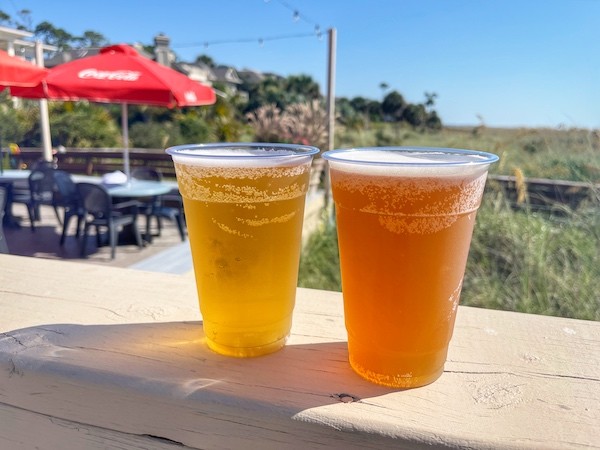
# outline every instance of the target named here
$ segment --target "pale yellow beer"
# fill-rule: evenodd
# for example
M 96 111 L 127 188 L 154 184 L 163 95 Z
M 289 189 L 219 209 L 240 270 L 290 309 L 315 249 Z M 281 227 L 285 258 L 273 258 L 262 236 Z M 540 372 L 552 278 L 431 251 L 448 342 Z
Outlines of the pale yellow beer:
M 309 147 L 303 152 L 296 153 L 295 147 L 279 146 L 235 145 L 231 148 L 224 146 L 198 146 L 185 152 L 169 149 L 174 159 L 179 188 L 183 198 L 205 336 L 208 346 L 218 353 L 240 357 L 257 356 L 275 351 L 284 345 L 291 328 L 297 281 L 305 198 L 308 186 L 313 150 Z

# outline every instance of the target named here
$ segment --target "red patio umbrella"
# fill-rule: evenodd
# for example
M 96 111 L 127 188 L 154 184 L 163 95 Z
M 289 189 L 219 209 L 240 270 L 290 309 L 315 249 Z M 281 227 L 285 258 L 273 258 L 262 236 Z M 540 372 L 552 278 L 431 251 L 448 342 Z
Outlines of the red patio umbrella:
M 9 55 L 6 51 L 0 49 L 0 91 L 6 88 L 34 86 L 38 84 L 41 79 L 45 77 L 47 73 L 47 69 L 42 68 L 35 65 L 20 58 Z M 4 156 L 3 151 L 2 133 L 0 133 L 0 173 L 4 170 L 2 165 Z
M 99 54 L 83 58 L 59 65 L 49 70 L 47 76 L 35 86 L 30 88 L 21 87 L 10 89 L 13 96 L 28 98 L 43 98 L 70 101 L 87 100 L 95 102 L 114 103 L 122 103 L 122 123 L 125 169 L 126 175 L 129 180 L 128 128 L 127 117 L 127 104 L 141 104 L 168 107 L 198 106 L 213 104 L 216 100 L 215 92 L 211 87 L 203 85 L 176 71 L 142 56 L 131 46 L 121 44 L 106 47 L 100 50 Z
M 31 87 L 37 85 L 47 74 L 48 70 L 37 66 L 20 58 L 12 56 L 0 48 L 0 87 Z

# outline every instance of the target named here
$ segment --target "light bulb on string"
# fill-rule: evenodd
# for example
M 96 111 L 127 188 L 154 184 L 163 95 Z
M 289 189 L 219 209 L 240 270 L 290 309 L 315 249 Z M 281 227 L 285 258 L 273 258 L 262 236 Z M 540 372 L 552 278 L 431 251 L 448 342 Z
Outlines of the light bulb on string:
M 263 48 L 264 46 L 264 39 L 260 38 L 258 41 L 260 47 Z
M 294 22 L 298 22 L 300 19 L 300 15 L 298 11 L 297 10 L 293 12 L 293 20 Z

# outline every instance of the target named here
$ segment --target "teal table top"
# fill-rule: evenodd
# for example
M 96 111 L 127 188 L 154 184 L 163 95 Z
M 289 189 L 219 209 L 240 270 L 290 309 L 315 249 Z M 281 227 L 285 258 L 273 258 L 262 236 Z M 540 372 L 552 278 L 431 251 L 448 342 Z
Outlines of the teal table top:
M 124 184 L 109 186 L 105 186 L 112 197 L 149 197 L 169 193 L 173 188 L 172 183 L 143 180 L 136 180 L 134 179 L 129 182 Z

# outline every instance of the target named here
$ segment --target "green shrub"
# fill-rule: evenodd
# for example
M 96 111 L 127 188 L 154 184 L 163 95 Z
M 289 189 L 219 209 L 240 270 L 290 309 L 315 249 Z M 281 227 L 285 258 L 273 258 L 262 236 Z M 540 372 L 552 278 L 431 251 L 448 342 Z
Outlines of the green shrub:
M 180 128 L 172 122 L 159 123 L 157 122 L 137 122 L 130 126 L 129 134 L 132 147 L 141 148 L 165 148 L 170 146 L 177 145 L 183 142 L 181 135 Z

